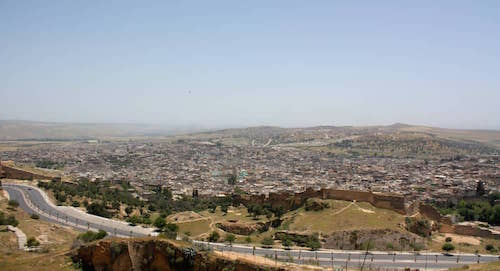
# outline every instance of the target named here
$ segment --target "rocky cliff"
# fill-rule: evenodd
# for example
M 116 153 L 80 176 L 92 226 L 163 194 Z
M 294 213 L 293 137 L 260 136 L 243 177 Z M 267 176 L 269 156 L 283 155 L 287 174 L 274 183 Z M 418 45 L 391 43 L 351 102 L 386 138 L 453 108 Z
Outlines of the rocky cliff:
M 210 252 L 195 248 L 186 244 L 182 244 L 164 239 L 152 238 L 143 238 L 139 239 L 108 239 L 86 245 L 79 248 L 73 251 L 71 257 L 74 262 L 81 264 L 83 270 L 110 271 L 137 270 L 194 271 L 223 271 L 227 270 L 238 271 L 283 271 L 287 270 L 277 267 L 273 267 L 259 266 L 250 262 L 244 261 L 231 260 L 220 257 Z

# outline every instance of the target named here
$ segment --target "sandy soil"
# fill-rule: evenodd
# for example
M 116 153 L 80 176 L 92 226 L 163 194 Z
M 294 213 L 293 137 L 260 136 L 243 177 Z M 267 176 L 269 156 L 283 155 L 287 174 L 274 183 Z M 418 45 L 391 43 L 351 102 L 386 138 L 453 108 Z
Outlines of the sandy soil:
M 480 239 L 476 237 L 459 235 L 455 234 L 450 234 L 448 233 L 443 236 L 436 236 L 435 239 L 436 241 L 441 242 L 445 242 L 445 240 L 447 237 L 451 237 L 452 238 L 452 242 L 457 243 L 467 243 L 473 245 L 480 245 L 481 243 Z

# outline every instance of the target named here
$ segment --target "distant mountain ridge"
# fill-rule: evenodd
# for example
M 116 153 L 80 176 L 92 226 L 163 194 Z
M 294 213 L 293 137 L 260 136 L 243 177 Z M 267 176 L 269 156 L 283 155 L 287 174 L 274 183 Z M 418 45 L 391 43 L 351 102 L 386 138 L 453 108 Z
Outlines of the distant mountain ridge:
M 177 135 L 206 136 L 242 136 L 254 139 L 268 140 L 270 138 L 303 136 L 309 134 L 328 134 L 337 133 L 346 135 L 363 134 L 373 134 L 412 133 L 427 134 L 447 139 L 478 142 L 500 149 L 500 131 L 492 130 L 480 130 L 450 129 L 413 125 L 400 123 L 384 126 L 333 126 L 327 125 L 299 128 L 286 128 L 275 126 L 261 126 L 241 128 L 232 128 L 217 130 L 209 130 L 198 127 L 172 127 L 159 125 L 143 124 L 97 123 L 66 123 L 11 120 L 0 120 L 0 140 L 73 140 L 98 139 L 118 137 L 148 137 Z
M 67 123 L 47 122 L 8 120 L 0 120 L 0 140 L 68 140 L 91 139 L 99 138 L 120 137 L 149 136 L 159 136 L 172 135 L 194 131 L 200 129 L 195 127 L 171 127 L 158 125 L 140 124 L 101 123 Z

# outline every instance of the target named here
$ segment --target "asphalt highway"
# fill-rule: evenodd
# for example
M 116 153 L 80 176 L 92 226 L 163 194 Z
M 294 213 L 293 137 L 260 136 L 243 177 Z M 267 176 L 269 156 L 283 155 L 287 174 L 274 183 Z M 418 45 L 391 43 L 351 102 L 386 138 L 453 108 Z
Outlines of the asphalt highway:
M 395 252 L 376 252 L 356 251 L 332 250 L 328 251 L 324 250 L 317 251 L 301 250 L 266 249 L 266 248 L 242 246 L 198 241 L 193 241 L 199 245 L 206 246 L 221 252 L 234 252 L 261 256 L 282 261 L 288 261 L 296 263 L 317 264 L 324 266 L 328 266 L 358 268 L 362 266 L 366 269 L 373 268 L 392 268 L 396 269 L 409 267 L 410 268 L 424 270 L 446 270 L 451 267 L 454 267 L 481 262 L 487 262 L 498 261 L 499 257 L 495 255 L 456 254 L 427 253 Z
M 230 245 L 222 243 L 213 243 L 198 241 L 193 241 L 195 244 L 223 252 L 231 252 L 262 256 L 283 261 L 292 261 L 296 263 L 315 263 L 325 266 L 331 266 L 357 268 L 363 267 L 368 268 L 372 267 L 395 268 L 418 268 L 422 270 L 441 270 L 463 265 L 481 262 L 490 262 L 500 260 L 498 256 L 492 255 L 458 254 L 424 253 L 398 252 L 375 252 L 332 250 L 311 251 L 307 250 L 288 250 L 237 245 Z M 127 237 L 143 237 L 156 235 L 154 229 L 137 226 L 131 226 L 124 222 L 91 215 L 72 207 L 54 205 L 43 191 L 36 187 L 22 184 L 4 183 L 3 187 L 8 193 L 10 198 L 18 201 L 22 209 L 30 214 L 37 213 L 42 220 L 72 227 L 80 231 L 104 229 L 110 236 Z
M 45 193 L 36 187 L 18 184 L 3 183 L 3 188 L 9 193 L 9 197 L 19 202 L 21 208 L 30 214 L 35 213 L 39 215 L 41 219 L 50 222 L 68 226 L 84 231 L 89 230 L 105 230 L 110 236 L 127 237 L 139 237 L 152 236 L 156 234 L 152 228 L 145 228 L 138 226 L 131 226 L 124 222 L 105 218 L 89 214 L 72 207 L 60 206 L 56 206 L 50 202 Z

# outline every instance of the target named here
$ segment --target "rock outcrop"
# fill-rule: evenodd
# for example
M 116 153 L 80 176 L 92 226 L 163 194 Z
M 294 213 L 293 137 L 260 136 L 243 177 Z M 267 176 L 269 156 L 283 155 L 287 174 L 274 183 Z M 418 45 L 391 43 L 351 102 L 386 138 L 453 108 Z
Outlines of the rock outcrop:
M 266 266 L 259 266 L 250 262 L 244 261 L 234 261 L 220 257 L 210 252 L 199 250 L 189 246 L 176 243 L 168 240 L 155 238 L 143 238 L 141 239 L 107 239 L 103 240 L 83 246 L 73 251 L 71 257 L 74 262 L 81 264 L 83 270 L 108 271 L 141 270 L 190 271 L 221 271 L 225 270 L 244 271 L 286 271 L 282 268 Z
M 260 232 L 258 233 L 264 232 L 268 230 L 271 223 L 269 222 L 265 223 L 261 222 L 253 223 L 247 223 L 227 222 L 223 222 L 221 223 L 217 223 L 216 226 L 221 229 L 227 232 L 240 235 L 249 235 L 256 232 Z

